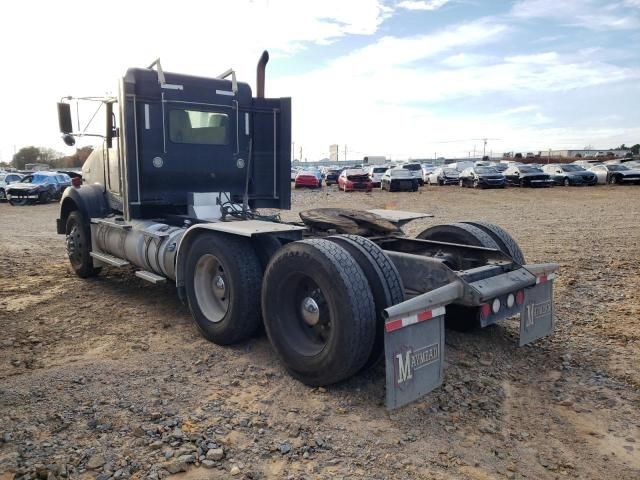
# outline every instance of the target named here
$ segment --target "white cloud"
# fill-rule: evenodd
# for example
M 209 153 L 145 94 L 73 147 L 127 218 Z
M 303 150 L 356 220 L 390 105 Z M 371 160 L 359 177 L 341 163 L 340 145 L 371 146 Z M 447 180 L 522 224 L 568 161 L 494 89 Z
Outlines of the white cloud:
M 509 63 L 530 64 L 545 65 L 554 64 L 558 62 L 558 54 L 555 52 L 546 52 L 542 53 L 526 55 L 520 55 L 508 57 L 505 58 L 505 61 Z
M 536 105 L 525 105 L 516 107 L 502 111 L 496 114 L 497 117 L 515 115 L 539 110 L 539 107 Z
M 616 3 L 604 4 L 598 3 L 591 0 L 519 0 L 512 8 L 511 13 L 513 17 L 524 19 L 553 19 L 564 25 L 580 27 L 596 30 L 631 30 L 640 28 L 640 17 L 622 8 L 623 4 Z M 633 5 L 639 0 L 632 0 L 628 5 Z
M 409 10 L 422 10 L 429 11 L 436 10 L 440 8 L 451 0 L 405 0 L 398 3 L 397 7 Z
M 391 11 L 381 0 L 324 0 L 320 2 L 302 2 L 295 0 L 212 1 L 204 2 L 186 0 L 177 2 L 159 0 L 151 7 L 148 2 L 112 0 L 108 8 L 114 15 L 111 21 L 106 20 L 103 5 L 79 0 L 69 0 L 62 7 L 54 2 L 23 0 L 3 10 L 3 24 L 0 30 L 0 65 L 4 66 L 0 80 L 0 91 L 4 92 L 3 114 L 0 118 L 0 161 L 11 158 L 14 143 L 17 148 L 31 143 L 57 146 L 64 151 L 57 132 L 54 102 L 64 95 L 98 95 L 114 91 L 117 80 L 128 67 L 145 66 L 159 56 L 166 71 L 178 71 L 213 77 L 232 66 L 238 73 L 238 78 L 253 83 L 256 62 L 263 49 L 269 49 L 272 60 L 269 69 L 283 56 L 300 55 L 311 45 L 324 45 L 350 35 L 373 35 Z M 29 98 L 27 109 L 24 98 Z
M 484 136 L 506 138 L 529 149 L 535 147 L 517 130 L 552 125 L 554 120 L 535 106 L 524 105 L 491 117 L 491 122 L 458 109 L 451 113 L 451 122 L 429 112 L 429 104 L 440 107 L 450 100 L 497 95 L 515 98 L 566 91 L 640 78 L 640 68 L 622 67 L 581 57 L 566 56 L 554 51 L 510 56 L 503 59 L 492 57 L 486 62 L 482 56 L 472 62 L 473 54 L 463 53 L 482 45 L 502 41 L 507 31 L 505 25 L 483 21 L 449 27 L 446 31 L 404 38 L 383 38 L 372 44 L 335 60 L 324 67 L 299 76 L 279 79 L 273 85 L 277 92 L 291 94 L 294 99 L 294 140 L 319 156 L 325 156 L 329 143 L 351 143 L 354 150 L 361 150 L 366 145 L 370 154 L 405 153 L 418 156 L 426 148 L 444 149 L 443 145 L 434 144 L 430 146 L 428 142 L 450 138 L 477 138 Z M 463 50 L 436 64 L 438 56 Z M 389 145 L 402 145 L 401 149 L 389 150 Z M 456 68 L 441 68 L 441 62 Z M 540 137 L 546 142 L 556 137 Z M 456 151 L 456 145 L 445 147 Z
M 487 63 L 492 60 L 491 56 L 487 55 L 468 53 L 458 53 L 450 56 L 441 61 L 442 64 L 451 67 L 455 68 L 464 67 L 483 64 Z

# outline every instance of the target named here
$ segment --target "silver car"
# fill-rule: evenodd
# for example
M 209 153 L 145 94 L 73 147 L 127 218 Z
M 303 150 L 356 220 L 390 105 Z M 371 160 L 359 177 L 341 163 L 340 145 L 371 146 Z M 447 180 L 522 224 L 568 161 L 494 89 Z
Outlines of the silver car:
M 6 173 L 4 172 L 0 172 L 0 201 L 4 201 L 7 199 L 6 194 L 6 187 L 11 184 L 20 181 L 23 177 L 22 175 L 15 173 L 10 172 Z

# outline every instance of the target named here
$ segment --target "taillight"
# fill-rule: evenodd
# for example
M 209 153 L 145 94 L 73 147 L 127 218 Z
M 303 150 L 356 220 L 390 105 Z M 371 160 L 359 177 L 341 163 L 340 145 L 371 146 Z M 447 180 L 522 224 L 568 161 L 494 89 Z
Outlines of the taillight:
M 525 291 L 521 290 L 516 293 L 515 298 L 516 304 L 520 306 L 521 305 L 524 303 L 524 292 Z
M 508 308 L 512 308 L 515 302 L 515 298 L 514 294 L 510 293 L 507 297 L 507 302 L 506 300 L 507 306 Z
M 71 179 L 71 182 L 73 187 L 80 187 L 82 183 L 82 178 L 79 177 L 75 177 Z
M 501 305 L 501 303 L 499 299 L 497 298 L 493 300 L 491 308 L 494 314 L 496 314 L 499 312 Z
M 486 319 L 490 316 L 491 312 L 491 308 L 489 304 L 488 304 L 485 303 L 480 306 L 480 313 L 482 317 L 482 318 Z

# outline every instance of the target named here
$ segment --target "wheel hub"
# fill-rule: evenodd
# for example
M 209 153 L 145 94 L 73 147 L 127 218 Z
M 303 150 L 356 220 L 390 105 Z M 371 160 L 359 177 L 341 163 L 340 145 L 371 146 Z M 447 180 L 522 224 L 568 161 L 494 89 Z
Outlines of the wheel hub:
M 303 319 L 307 325 L 312 326 L 317 325 L 320 319 L 320 310 L 318 305 L 316 301 L 311 297 L 305 297 L 302 302 L 301 307 L 301 314 Z
M 222 321 L 229 309 L 230 303 L 230 289 L 227 284 L 226 272 L 220 259 L 210 254 L 205 254 L 200 258 L 196 264 L 194 274 L 194 289 L 198 305 L 204 316 L 211 322 L 216 323 Z
M 224 279 L 222 275 L 216 275 L 213 279 L 213 292 L 216 297 L 221 301 L 225 299 L 226 295 L 226 285 Z

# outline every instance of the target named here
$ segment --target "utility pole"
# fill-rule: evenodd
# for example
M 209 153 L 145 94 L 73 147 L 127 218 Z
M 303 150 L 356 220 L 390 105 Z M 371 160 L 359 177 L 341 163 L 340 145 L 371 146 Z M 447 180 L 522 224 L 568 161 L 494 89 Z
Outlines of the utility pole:
M 344 150 L 344 159 L 346 162 L 347 158 L 347 146 L 345 143 Z
M 486 147 L 488 138 L 484 138 L 483 141 L 484 142 L 483 147 L 483 157 L 486 156 Z
M 300 153 L 299 157 L 301 163 L 302 161 L 302 146 L 300 146 Z
M 292 150 L 291 148 L 292 156 L 292 163 L 295 159 L 295 142 L 292 142 Z

